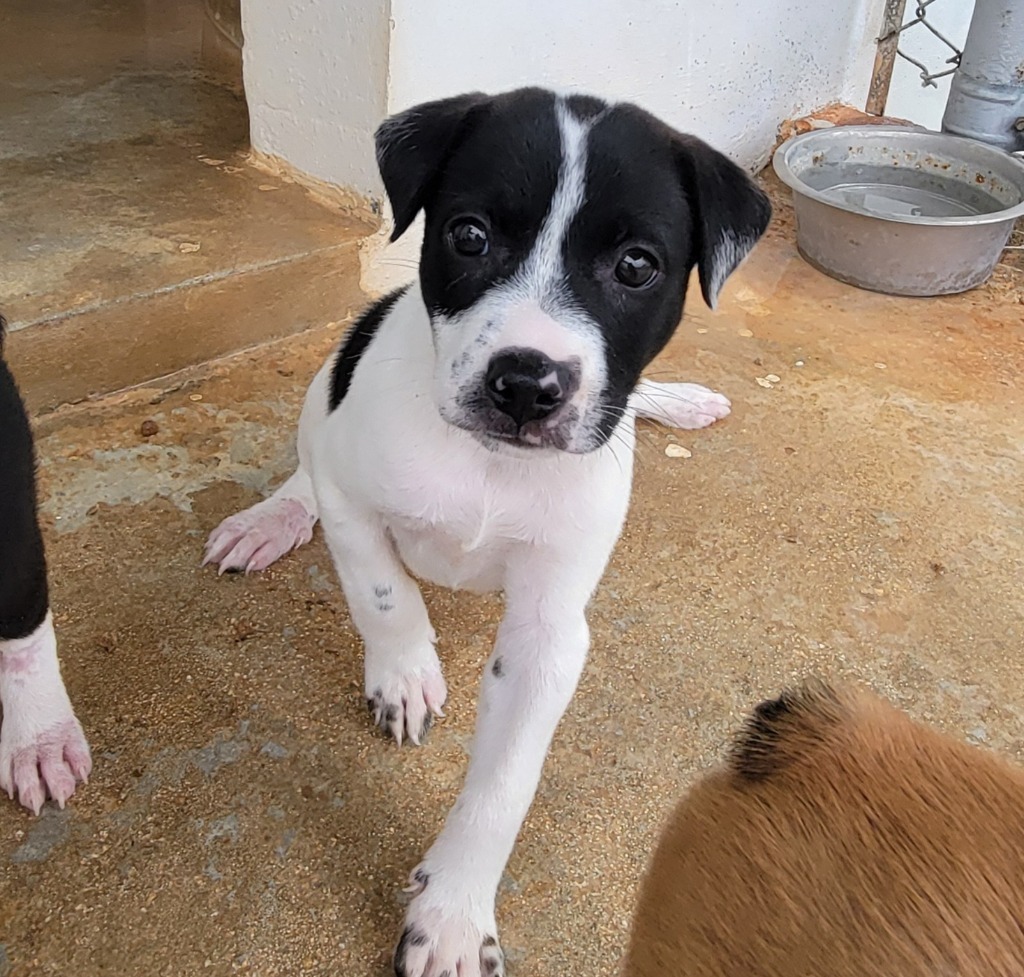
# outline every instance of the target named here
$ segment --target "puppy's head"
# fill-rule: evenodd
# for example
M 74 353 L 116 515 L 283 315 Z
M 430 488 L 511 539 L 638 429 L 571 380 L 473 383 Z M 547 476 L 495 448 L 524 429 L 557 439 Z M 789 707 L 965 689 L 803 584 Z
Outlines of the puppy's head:
M 705 300 L 713 306 L 722 285 L 764 231 L 771 214 L 767 199 L 740 168 L 699 140 L 675 132 L 638 107 L 579 96 L 560 97 L 541 89 L 525 89 L 497 96 L 471 94 L 418 106 L 383 122 L 376 135 L 378 163 L 394 213 L 396 240 L 423 209 L 426 216 L 419 277 L 437 351 L 436 394 L 442 417 L 487 443 L 585 453 L 604 445 L 620 419 L 641 372 L 667 342 L 680 320 L 690 271 L 697 266 Z

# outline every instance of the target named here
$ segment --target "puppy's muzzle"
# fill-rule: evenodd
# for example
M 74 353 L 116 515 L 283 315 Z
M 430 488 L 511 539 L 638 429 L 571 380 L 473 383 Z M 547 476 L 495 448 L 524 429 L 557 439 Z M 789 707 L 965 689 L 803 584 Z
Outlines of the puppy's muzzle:
M 537 350 L 525 348 L 506 348 L 491 358 L 484 377 L 484 386 L 487 399 L 497 410 L 511 418 L 520 430 L 531 421 L 539 421 L 551 416 L 572 397 L 578 385 L 578 368 L 568 363 L 554 361 Z

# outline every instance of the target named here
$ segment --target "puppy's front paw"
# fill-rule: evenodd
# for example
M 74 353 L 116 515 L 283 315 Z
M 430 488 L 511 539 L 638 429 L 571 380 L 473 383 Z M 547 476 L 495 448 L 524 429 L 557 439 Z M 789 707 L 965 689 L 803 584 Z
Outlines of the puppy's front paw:
M 493 914 L 481 919 L 480 912 L 474 913 L 470 905 L 435 897 L 431 892 L 429 875 L 421 866 L 413 873 L 411 887 L 420 891 L 409 906 L 403 930 L 394 955 L 394 970 L 397 977 L 505 977 L 504 956 L 497 939 Z
M 27 717 L 13 710 L 5 714 L 0 732 L 0 786 L 12 799 L 16 797 L 27 808 L 38 815 L 48 795 L 62 808 L 74 792 L 78 781 L 87 781 L 92 765 L 89 747 L 80 724 L 73 714 L 41 729 Z
M 447 697 L 447 688 L 436 653 L 431 644 L 419 654 L 414 656 L 392 656 L 384 651 L 367 649 L 366 672 L 366 692 L 367 704 L 374 722 L 382 731 L 393 736 L 399 744 L 406 738 L 419 746 L 428 732 L 435 717 L 443 717 L 443 707 Z

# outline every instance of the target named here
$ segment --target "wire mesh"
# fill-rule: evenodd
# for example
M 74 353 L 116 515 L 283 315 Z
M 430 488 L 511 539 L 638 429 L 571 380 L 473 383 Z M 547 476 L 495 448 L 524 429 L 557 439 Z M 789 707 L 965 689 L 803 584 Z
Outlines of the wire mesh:
M 899 25 L 893 27 L 878 39 L 879 45 L 897 39 L 896 55 L 914 65 L 919 70 L 922 87 L 937 87 L 936 80 L 954 73 L 961 62 L 962 51 L 928 19 L 929 8 L 939 0 L 919 0 L 914 5 L 914 16 Z M 899 45 L 899 40 L 909 31 L 925 29 L 931 32 L 950 52 L 950 56 L 935 70 L 905 52 Z

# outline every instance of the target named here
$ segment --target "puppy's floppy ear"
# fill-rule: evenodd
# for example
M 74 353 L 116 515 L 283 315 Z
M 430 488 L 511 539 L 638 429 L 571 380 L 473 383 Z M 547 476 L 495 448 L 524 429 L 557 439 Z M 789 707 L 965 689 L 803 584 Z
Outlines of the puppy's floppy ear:
M 767 197 L 746 173 L 727 157 L 695 137 L 677 134 L 675 146 L 684 186 L 694 217 L 694 250 L 703 296 L 709 307 L 714 308 L 722 285 L 743 260 L 766 229 L 771 217 L 771 207 Z
M 482 93 L 472 93 L 418 105 L 388 118 L 376 129 L 375 138 L 377 162 L 394 215 L 395 225 L 390 240 L 397 240 L 407 229 L 429 198 L 433 184 L 478 109 L 490 101 L 490 97 Z

